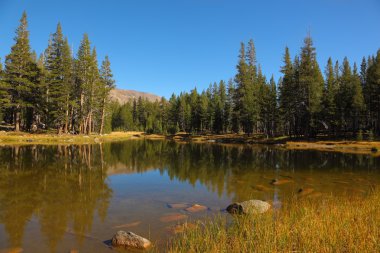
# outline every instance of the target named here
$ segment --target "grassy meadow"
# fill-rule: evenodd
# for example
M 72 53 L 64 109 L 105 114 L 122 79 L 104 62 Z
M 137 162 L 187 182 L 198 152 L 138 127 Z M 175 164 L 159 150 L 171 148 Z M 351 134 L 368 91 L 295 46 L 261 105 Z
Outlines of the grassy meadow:
M 376 189 L 365 197 L 338 197 L 330 196 L 322 199 L 308 198 L 301 199 L 293 198 L 283 203 L 281 208 L 272 210 L 264 214 L 251 216 L 241 216 L 233 217 L 231 221 L 229 216 L 219 216 L 204 222 L 198 222 L 195 227 L 189 226 L 187 230 L 173 238 L 167 247 L 167 252 L 303 252 L 380 252 L 380 190 Z

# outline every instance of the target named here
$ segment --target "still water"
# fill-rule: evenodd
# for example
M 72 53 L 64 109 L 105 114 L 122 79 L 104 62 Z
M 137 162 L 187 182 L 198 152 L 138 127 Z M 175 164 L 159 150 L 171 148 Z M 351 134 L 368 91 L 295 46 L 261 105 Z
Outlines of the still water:
M 211 144 L 182 144 L 166 141 L 140 140 L 90 145 L 50 146 L 39 145 L 0 147 L 0 252 L 6 252 L 12 249 L 16 252 L 22 248 L 24 252 L 69 252 L 74 249 L 80 252 L 111 252 L 107 242 L 117 230 L 128 230 L 150 239 L 159 247 L 163 247 L 172 234 L 171 227 L 186 220 L 192 221 L 220 213 L 230 202 L 241 201 L 253 198 L 279 203 L 296 194 L 299 189 L 306 187 L 313 189 L 313 193 L 307 196 L 318 201 L 331 194 L 350 197 L 354 194 L 363 196 L 375 186 L 380 184 L 380 159 L 372 156 L 311 151 L 292 151 L 269 146 L 234 146 Z M 207 210 L 194 213 L 189 212 L 181 208 L 174 209 L 167 206 L 174 203 L 197 204 L 208 206 Z M 286 179 L 286 183 L 279 185 L 270 184 L 273 179 Z

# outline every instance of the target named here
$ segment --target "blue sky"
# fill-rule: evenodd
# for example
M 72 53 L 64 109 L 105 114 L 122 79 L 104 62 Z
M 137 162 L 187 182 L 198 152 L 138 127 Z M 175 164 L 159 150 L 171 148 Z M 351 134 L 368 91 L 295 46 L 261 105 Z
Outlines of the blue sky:
M 319 63 L 323 70 L 329 56 L 341 61 L 345 55 L 352 61 L 361 61 L 362 56 L 373 54 L 380 48 L 380 0 L 268 0 L 264 1 L 222 0 L 119 0 L 98 1 L 92 0 L 61 1 L 49 0 L 0 0 L 0 56 L 2 60 L 9 53 L 22 11 L 27 10 L 31 44 L 38 54 L 46 48 L 50 32 L 54 33 L 57 22 L 61 22 L 65 34 L 76 52 L 83 33 L 88 33 L 92 44 L 96 46 L 100 61 L 106 54 L 110 57 L 115 79 L 119 88 L 132 89 L 151 92 L 168 98 L 172 92 L 188 91 L 195 86 L 199 89 L 206 88 L 210 82 L 229 79 L 234 76 L 240 42 L 253 39 L 256 46 L 258 62 L 262 65 L 263 72 L 269 77 L 274 74 L 276 80 L 281 76 L 279 72 L 285 47 L 289 46 L 292 57 L 298 52 L 306 35 L 310 31 L 315 43 Z

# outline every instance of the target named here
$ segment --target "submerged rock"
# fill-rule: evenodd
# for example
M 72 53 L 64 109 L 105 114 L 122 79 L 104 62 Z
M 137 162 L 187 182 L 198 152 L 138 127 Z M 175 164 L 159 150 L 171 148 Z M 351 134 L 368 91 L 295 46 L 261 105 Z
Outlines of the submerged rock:
M 194 204 L 194 205 L 185 209 L 186 211 L 194 213 L 195 212 L 204 211 L 208 209 L 207 207 L 202 205 L 196 204 Z
M 263 185 L 255 185 L 251 186 L 252 189 L 258 191 L 263 192 L 270 191 L 271 189 Z
M 174 234 L 183 233 L 185 230 L 192 229 L 196 228 L 196 225 L 192 223 L 186 223 L 182 224 L 177 224 L 166 228 L 172 234 Z
M 167 214 L 161 217 L 160 220 L 162 222 L 171 222 L 180 220 L 185 219 L 189 216 L 179 213 L 170 213 L 172 214 Z
M 19 247 L 16 247 L 14 248 L 0 249 L 0 253 L 19 253 L 23 252 L 23 249 Z
M 128 228 L 137 226 L 141 224 L 141 221 L 137 221 L 135 222 L 124 224 L 119 225 L 112 227 L 115 228 Z
M 185 203 L 170 203 L 172 204 L 167 204 L 168 207 L 174 209 L 183 209 L 188 207 L 189 205 Z
M 119 231 L 113 236 L 112 241 L 112 245 L 115 246 L 121 246 L 129 248 L 143 249 L 147 249 L 151 246 L 151 242 L 147 239 L 133 233 L 131 232 Z
M 249 200 L 242 202 L 238 203 L 234 203 L 228 206 L 226 209 L 230 214 L 251 214 L 264 213 L 270 209 L 271 205 L 268 203 L 264 201 L 258 200 Z
M 298 191 L 298 196 L 300 196 L 300 197 L 308 195 L 312 193 L 313 191 L 314 193 L 314 189 L 312 188 L 300 188 Z
M 273 179 L 271 182 L 272 185 L 282 185 L 284 184 L 293 182 L 293 180 L 285 179 Z

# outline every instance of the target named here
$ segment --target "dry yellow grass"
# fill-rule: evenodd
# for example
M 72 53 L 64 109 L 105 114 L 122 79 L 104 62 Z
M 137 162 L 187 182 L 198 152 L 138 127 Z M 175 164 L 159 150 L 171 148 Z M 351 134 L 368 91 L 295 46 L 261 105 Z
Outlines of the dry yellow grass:
M 0 145 L 14 145 L 37 144 L 86 144 L 106 142 L 115 141 L 120 141 L 130 139 L 136 139 L 143 138 L 156 139 L 163 138 L 163 136 L 157 135 L 147 135 L 142 132 L 131 131 L 129 132 L 113 132 L 109 134 L 99 135 L 100 134 L 84 135 L 80 135 L 64 134 L 60 135 L 54 134 L 34 134 L 23 132 L 0 132 Z
M 286 149 L 310 150 L 329 151 L 349 153 L 358 154 L 371 154 L 374 156 L 380 156 L 380 142 L 376 141 L 329 141 L 305 142 L 298 141 L 294 143 L 290 141 L 286 143 Z
M 302 200 L 292 199 L 286 202 L 280 210 L 272 210 L 265 214 L 253 216 L 242 216 L 233 218 L 231 223 L 224 215 L 214 219 L 198 223 L 195 229 L 189 229 L 172 240 L 167 247 L 167 252 L 301 252 L 380 252 L 380 191 L 376 190 L 365 198 L 358 198 L 328 197 L 323 200 L 316 200 L 306 199 Z

